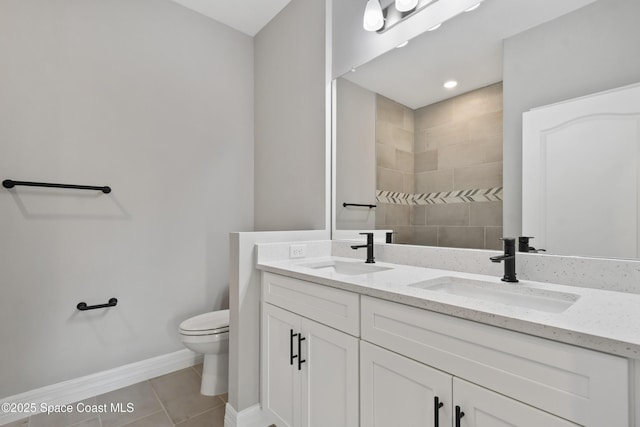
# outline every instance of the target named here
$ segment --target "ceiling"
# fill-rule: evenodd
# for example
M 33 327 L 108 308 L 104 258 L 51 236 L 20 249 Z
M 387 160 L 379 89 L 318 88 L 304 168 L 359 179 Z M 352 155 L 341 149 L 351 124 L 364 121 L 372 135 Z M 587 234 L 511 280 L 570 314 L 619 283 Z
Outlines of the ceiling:
M 487 0 L 475 11 L 462 14 L 445 23 L 438 30 L 426 32 L 412 40 L 406 47 L 389 52 L 375 59 L 343 77 L 367 89 L 385 96 L 411 108 L 416 109 L 502 80 L 502 52 L 503 40 L 524 31 L 589 4 L 596 0 Z M 443 83 L 451 79 L 458 81 L 458 86 L 452 90 L 443 89 Z M 428 13 L 428 9 L 419 13 Z
M 172 0 L 181 5 L 211 18 L 246 34 L 253 37 L 291 1 L 289 0 L 228 0 L 224 1 L 218 0 Z

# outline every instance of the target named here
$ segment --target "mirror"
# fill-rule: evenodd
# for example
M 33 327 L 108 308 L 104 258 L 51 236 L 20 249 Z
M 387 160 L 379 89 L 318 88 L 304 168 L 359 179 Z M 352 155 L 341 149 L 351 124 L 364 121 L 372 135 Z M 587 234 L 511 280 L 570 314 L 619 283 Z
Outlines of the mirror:
M 636 0 L 537 1 L 487 0 L 474 13 L 465 13 L 445 23 L 437 31 L 425 32 L 402 48 L 392 50 L 336 80 L 335 163 L 336 178 L 334 223 L 336 229 L 394 229 L 394 243 L 471 248 L 501 249 L 500 236 L 522 236 L 522 114 L 535 108 L 640 81 L 640 59 L 634 53 L 640 30 L 632 17 L 640 15 L 640 6 Z M 343 203 L 376 204 L 377 208 L 343 206 Z M 444 89 L 443 83 L 455 79 L 459 84 L 453 89 Z

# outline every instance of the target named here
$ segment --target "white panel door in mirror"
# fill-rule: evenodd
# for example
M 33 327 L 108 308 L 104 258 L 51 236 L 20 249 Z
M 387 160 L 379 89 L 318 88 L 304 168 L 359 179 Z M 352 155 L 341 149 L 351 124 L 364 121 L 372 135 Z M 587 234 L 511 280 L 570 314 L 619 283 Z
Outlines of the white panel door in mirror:
M 544 248 L 553 254 L 614 257 L 619 258 L 639 258 L 638 246 L 640 229 L 638 167 L 640 147 L 640 84 L 564 102 L 525 113 L 523 119 L 523 233 L 536 237 L 536 246 Z

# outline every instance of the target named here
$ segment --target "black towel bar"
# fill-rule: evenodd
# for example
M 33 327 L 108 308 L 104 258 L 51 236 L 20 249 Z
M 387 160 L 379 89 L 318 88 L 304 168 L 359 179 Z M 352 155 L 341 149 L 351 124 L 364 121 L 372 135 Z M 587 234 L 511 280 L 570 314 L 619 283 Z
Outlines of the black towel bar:
M 115 298 L 110 298 L 107 304 L 104 304 L 89 306 L 85 303 L 87 302 L 81 302 L 77 304 L 77 309 L 81 311 L 91 310 L 96 309 L 102 308 L 113 307 L 117 305 L 118 300 Z
M 8 179 L 1 182 L 4 187 L 9 189 L 15 186 L 47 187 L 52 188 L 65 188 L 72 189 L 93 190 L 97 190 L 101 191 L 106 194 L 111 193 L 111 188 L 108 186 L 98 186 L 76 185 L 67 184 L 45 183 L 40 182 L 18 181 Z
M 343 207 L 353 206 L 358 207 L 368 207 L 369 209 L 376 208 L 376 205 L 372 204 L 363 204 L 347 203 L 343 203 Z

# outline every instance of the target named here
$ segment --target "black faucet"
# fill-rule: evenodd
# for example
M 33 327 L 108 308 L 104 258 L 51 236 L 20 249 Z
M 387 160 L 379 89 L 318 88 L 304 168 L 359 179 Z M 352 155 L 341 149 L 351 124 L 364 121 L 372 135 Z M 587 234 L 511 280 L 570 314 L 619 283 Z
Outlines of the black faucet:
M 393 235 L 397 233 L 394 232 L 386 232 L 386 243 L 391 244 L 393 243 Z
M 358 233 L 361 235 L 367 235 L 367 243 L 364 245 L 352 245 L 351 248 L 355 250 L 362 248 L 367 248 L 367 258 L 365 263 L 375 263 L 374 258 L 374 232 L 370 232 L 366 233 Z
M 537 249 L 533 247 L 529 246 L 529 241 L 534 238 L 533 237 L 521 236 L 518 239 L 518 251 L 521 252 L 531 252 L 535 253 L 540 252 L 544 252 L 547 250 L 543 249 Z
M 517 283 L 519 281 L 516 277 L 516 267 L 515 238 L 501 238 L 504 242 L 504 255 L 491 257 L 490 260 L 493 262 L 498 263 L 504 261 L 504 277 L 500 280 L 507 282 Z

